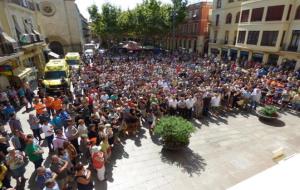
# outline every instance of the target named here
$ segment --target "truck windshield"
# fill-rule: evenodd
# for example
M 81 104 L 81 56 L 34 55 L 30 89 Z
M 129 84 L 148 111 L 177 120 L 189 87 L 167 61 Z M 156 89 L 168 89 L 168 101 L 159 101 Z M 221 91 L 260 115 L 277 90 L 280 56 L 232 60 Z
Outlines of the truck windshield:
M 67 60 L 66 63 L 67 61 L 68 65 L 79 65 L 79 60 Z
M 45 77 L 43 77 L 47 80 L 51 80 L 62 79 L 63 77 L 66 78 L 66 72 L 64 71 L 49 71 L 45 73 Z

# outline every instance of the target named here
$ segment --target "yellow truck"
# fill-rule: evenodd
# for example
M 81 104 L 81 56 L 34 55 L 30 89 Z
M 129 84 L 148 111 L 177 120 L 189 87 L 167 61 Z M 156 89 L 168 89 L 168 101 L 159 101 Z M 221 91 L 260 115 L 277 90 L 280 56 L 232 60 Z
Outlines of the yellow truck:
M 54 59 L 49 61 L 46 65 L 44 69 L 44 76 L 42 80 L 42 86 L 46 89 L 46 93 L 57 92 L 65 91 L 70 88 L 70 71 L 69 66 L 64 59 Z
M 65 55 L 65 60 L 67 63 L 71 68 L 76 70 L 80 68 L 81 63 L 80 58 L 80 54 L 77 52 L 70 52 Z

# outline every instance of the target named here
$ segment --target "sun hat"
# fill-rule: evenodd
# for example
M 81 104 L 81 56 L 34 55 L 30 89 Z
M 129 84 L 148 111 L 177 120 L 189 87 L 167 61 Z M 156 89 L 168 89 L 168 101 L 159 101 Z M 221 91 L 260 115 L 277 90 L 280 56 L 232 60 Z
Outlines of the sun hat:
M 7 152 L 11 152 L 12 151 L 16 149 L 13 147 L 8 147 L 7 150 Z
M 102 149 L 98 146 L 92 146 L 91 151 L 93 153 L 98 152 Z

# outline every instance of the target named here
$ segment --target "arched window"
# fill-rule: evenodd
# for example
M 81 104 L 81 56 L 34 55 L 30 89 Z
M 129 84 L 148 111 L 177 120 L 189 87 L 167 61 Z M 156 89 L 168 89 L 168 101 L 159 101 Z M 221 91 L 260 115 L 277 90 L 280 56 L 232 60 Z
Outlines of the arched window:
M 236 14 L 235 23 L 239 23 L 240 16 L 240 12 L 239 12 Z
M 232 18 L 232 14 L 230 13 L 228 13 L 226 17 L 226 24 L 231 24 Z
M 295 14 L 295 18 L 296 20 L 300 19 L 300 6 L 298 6 L 298 7 Z
M 221 8 L 221 0 L 217 0 L 217 8 Z

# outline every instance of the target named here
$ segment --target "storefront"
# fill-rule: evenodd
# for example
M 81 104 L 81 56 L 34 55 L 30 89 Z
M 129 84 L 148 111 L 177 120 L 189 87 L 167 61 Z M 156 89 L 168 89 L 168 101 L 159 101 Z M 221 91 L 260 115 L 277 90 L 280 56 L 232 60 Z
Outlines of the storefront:
M 220 54 L 220 53 L 219 49 L 215 48 L 211 48 L 211 54 L 216 56 Z
M 288 70 L 291 71 L 295 70 L 296 65 L 297 61 L 293 59 L 283 59 L 282 66 L 284 70 Z
M 237 59 L 238 51 L 239 50 L 234 49 L 230 49 L 230 60 L 236 61 L 235 60 Z
M 269 65 L 276 66 L 279 58 L 279 55 L 275 54 L 270 54 L 268 58 L 267 64 Z
M 253 53 L 252 56 L 252 61 L 262 63 L 263 61 L 263 53 Z
M 221 51 L 221 58 L 223 59 L 227 59 L 228 57 L 228 49 L 224 48 L 222 48 Z
M 241 61 L 244 61 L 248 60 L 249 54 L 249 52 L 247 51 L 240 51 L 240 57 Z

